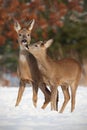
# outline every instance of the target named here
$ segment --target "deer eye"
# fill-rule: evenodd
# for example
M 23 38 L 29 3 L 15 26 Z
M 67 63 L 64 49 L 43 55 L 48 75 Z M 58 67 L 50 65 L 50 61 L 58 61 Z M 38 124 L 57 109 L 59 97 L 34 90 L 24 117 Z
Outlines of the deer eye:
M 27 36 L 30 36 L 30 34 L 27 34 Z
M 38 47 L 36 44 L 35 47 Z
M 18 35 L 21 36 L 21 34 Z

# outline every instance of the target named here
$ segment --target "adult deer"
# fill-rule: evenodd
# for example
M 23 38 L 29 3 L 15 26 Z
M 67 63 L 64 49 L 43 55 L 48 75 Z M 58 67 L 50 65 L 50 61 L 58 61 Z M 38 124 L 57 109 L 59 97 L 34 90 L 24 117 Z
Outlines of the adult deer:
M 43 83 L 43 80 L 40 72 L 38 68 L 36 60 L 33 55 L 29 54 L 25 49 L 24 46 L 28 46 L 30 44 L 31 38 L 31 32 L 34 25 L 34 22 L 36 21 L 32 20 L 32 21 L 28 27 L 22 28 L 18 21 L 16 19 L 14 22 L 14 28 L 17 33 L 19 46 L 19 53 L 18 68 L 17 67 L 18 76 L 20 80 L 20 85 L 17 98 L 16 105 L 14 106 L 18 106 L 21 100 L 26 84 L 26 83 L 30 83 L 32 84 L 33 92 L 33 103 L 36 108 L 37 100 L 38 87 L 40 87 L 41 91 L 43 92 L 45 97 L 45 101 L 42 107 L 43 108 L 45 108 L 50 101 L 50 95 L 51 95 L 49 90 L 46 87 L 45 83 Z
M 68 87 L 70 86 L 71 90 L 71 113 L 74 110 L 75 106 L 75 102 L 76 92 L 80 78 L 81 74 L 81 67 L 79 63 L 75 60 L 71 58 L 66 59 L 62 59 L 57 61 L 52 60 L 47 54 L 46 51 L 48 47 L 52 44 L 53 40 L 52 39 L 45 42 L 40 41 L 32 45 L 30 45 L 28 49 L 26 48 L 28 51 L 34 55 L 37 61 L 38 66 L 41 73 L 43 77 L 45 83 L 49 85 L 51 90 L 51 110 L 56 110 L 56 104 L 57 90 L 57 86 L 61 86 L 64 94 L 64 99 L 65 99 L 63 104 L 60 110 L 60 112 L 63 112 L 70 98 Z

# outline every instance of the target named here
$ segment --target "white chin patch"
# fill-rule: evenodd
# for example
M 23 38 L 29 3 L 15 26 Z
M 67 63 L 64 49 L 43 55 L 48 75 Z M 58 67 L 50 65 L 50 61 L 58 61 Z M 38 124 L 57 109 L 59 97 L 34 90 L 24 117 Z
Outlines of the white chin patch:
M 26 45 L 28 43 L 26 42 L 22 42 L 22 45 Z

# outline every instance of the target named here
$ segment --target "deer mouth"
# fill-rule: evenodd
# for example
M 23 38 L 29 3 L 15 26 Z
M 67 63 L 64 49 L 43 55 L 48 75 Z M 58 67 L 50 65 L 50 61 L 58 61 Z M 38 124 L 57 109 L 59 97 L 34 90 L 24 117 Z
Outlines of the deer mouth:
M 21 44 L 27 48 L 28 50 L 29 46 L 28 48 L 28 43 L 26 39 L 23 39 L 21 42 Z
M 28 44 L 27 43 L 27 40 L 25 39 L 24 39 L 20 42 L 24 45 Z
M 27 43 L 25 46 L 28 50 L 29 48 L 28 44 Z

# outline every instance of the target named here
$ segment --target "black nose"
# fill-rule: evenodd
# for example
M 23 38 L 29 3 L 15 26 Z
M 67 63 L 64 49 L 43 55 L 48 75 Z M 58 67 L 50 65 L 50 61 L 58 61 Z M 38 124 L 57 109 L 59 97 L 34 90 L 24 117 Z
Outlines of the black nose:
M 26 43 L 28 41 L 25 39 L 23 39 L 22 42 Z

